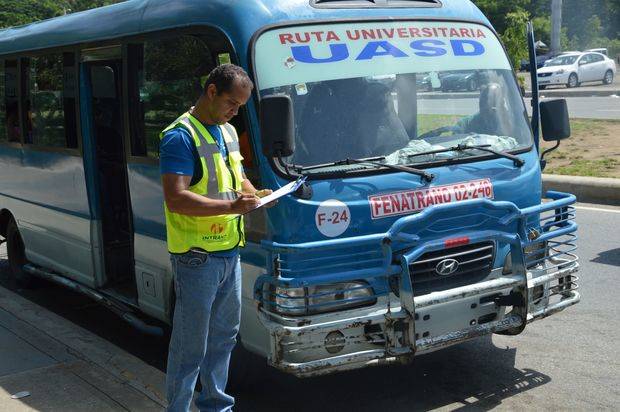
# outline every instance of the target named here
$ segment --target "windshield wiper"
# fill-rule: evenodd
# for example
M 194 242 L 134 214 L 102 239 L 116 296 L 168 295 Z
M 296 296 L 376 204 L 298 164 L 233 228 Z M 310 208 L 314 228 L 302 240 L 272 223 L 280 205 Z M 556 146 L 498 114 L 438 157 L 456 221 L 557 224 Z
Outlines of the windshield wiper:
M 515 166 L 519 167 L 523 166 L 525 162 L 517 156 L 504 152 L 498 151 L 490 148 L 491 145 L 487 144 L 483 145 L 474 145 L 458 144 L 457 146 L 412 154 L 407 156 L 409 158 L 419 156 L 429 155 L 453 151 L 456 152 L 463 152 L 467 150 L 478 150 L 494 154 L 500 157 L 512 160 Z
M 424 181 L 430 182 L 434 179 L 434 175 L 423 170 L 401 165 L 397 165 L 381 163 L 380 160 L 386 160 L 385 156 L 360 159 L 353 159 L 349 158 L 324 164 L 302 167 L 301 170 L 303 171 L 317 169 L 332 166 L 359 164 L 365 164 L 374 165 L 378 167 L 385 167 L 390 169 L 409 173 L 420 176 Z

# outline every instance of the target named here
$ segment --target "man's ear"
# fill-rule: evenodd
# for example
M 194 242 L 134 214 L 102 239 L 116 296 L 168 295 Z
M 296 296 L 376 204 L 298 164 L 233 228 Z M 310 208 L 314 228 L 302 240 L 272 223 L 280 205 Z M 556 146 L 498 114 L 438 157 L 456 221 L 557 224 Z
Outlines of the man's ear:
M 206 94 L 209 99 L 213 99 L 218 93 L 217 92 L 217 88 L 215 84 L 212 83 L 207 87 Z

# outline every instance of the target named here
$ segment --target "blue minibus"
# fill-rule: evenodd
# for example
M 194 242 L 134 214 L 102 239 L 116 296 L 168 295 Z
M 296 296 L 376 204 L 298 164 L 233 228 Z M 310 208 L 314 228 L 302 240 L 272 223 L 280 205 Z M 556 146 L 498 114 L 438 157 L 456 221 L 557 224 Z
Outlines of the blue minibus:
M 245 67 L 256 85 L 252 98 L 231 122 L 238 130 L 245 171 L 256 187 L 279 188 L 300 178 L 301 186 L 270 209 L 261 208 L 245 216 L 247 246 L 242 250 L 243 302 L 239 349 L 264 357 L 271 366 L 301 377 L 381 364 L 411 361 L 413 357 L 487 334 L 519 334 L 530 324 L 579 302 L 573 194 L 542 191 L 539 137 L 559 142 L 570 134 L 564 100 L 538 103 L 534 86 L 533 114 L 529 119 L 514 71 L 496 32 L 482 13 L 468 0 L 131 0 L 126 2 L 0 31 L 0 234 L 5 238 L 12 277 L 24 286 L 41 277 L 84 293 L 118 313 L 122 319 L 147 333 L 161 333 L 160 324 L 170 324 L 174 303 L 158 163 L 159 132 L 193 104 L 209 71 L 228 61 Z

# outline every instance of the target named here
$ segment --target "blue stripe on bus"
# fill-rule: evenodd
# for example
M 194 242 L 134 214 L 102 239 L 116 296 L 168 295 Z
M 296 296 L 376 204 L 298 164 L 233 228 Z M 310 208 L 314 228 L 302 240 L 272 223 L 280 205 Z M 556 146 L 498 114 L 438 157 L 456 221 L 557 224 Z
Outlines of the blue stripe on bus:
M 88 214 L 82 213 L 76 211 L 54 206 L 51 205 L 25 199 L 4 193 L 0 193 L 0 196 L 5 196 L 5 197 L 19 201 L 33 205 L 56 211 L 62 213 L 86 219 L 90 219 L 90 216 Z

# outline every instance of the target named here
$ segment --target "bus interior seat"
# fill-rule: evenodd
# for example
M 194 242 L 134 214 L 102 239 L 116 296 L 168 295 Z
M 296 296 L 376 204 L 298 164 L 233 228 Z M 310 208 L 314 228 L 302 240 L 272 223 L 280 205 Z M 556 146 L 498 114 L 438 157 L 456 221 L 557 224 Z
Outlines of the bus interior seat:
M 386 85 L 381 83 L 374 82 L 367 85 L 364 90 L 366 94 L 359 104 L 359 111 L 364 114 L 359 117 L 359 121 L 357 125 L 361 144 L 361 153 L 358 157 L 372 157 L 386 155 L 404 147 L 408 144 L 409 140 L 407 132 L 395 109 L 392 94 L 392 89 Z
M 354 156 L 358 142 L 354 142 L 360 115 L 357 106 L 363 93 L 363 84 L 357 79 L 341 79 L 315 85 L 309 92 L 300 124 L 298 135 L 308 149 L 308 153 L 303 160 L 307 164 L 313 164 L 324 163 Z
M 346 158 L 364 158 L 385 155 L 406 146 L 409 140 L 407 132 L 395 109 L 392 99 L 391 88 L 378 82 L 369 82 L 363 78 L 350 78 L 317 84 L 310 90 L 299 127 L 298 137 L 310 149 L 305 162 L 316 164 L 339 160 Z

